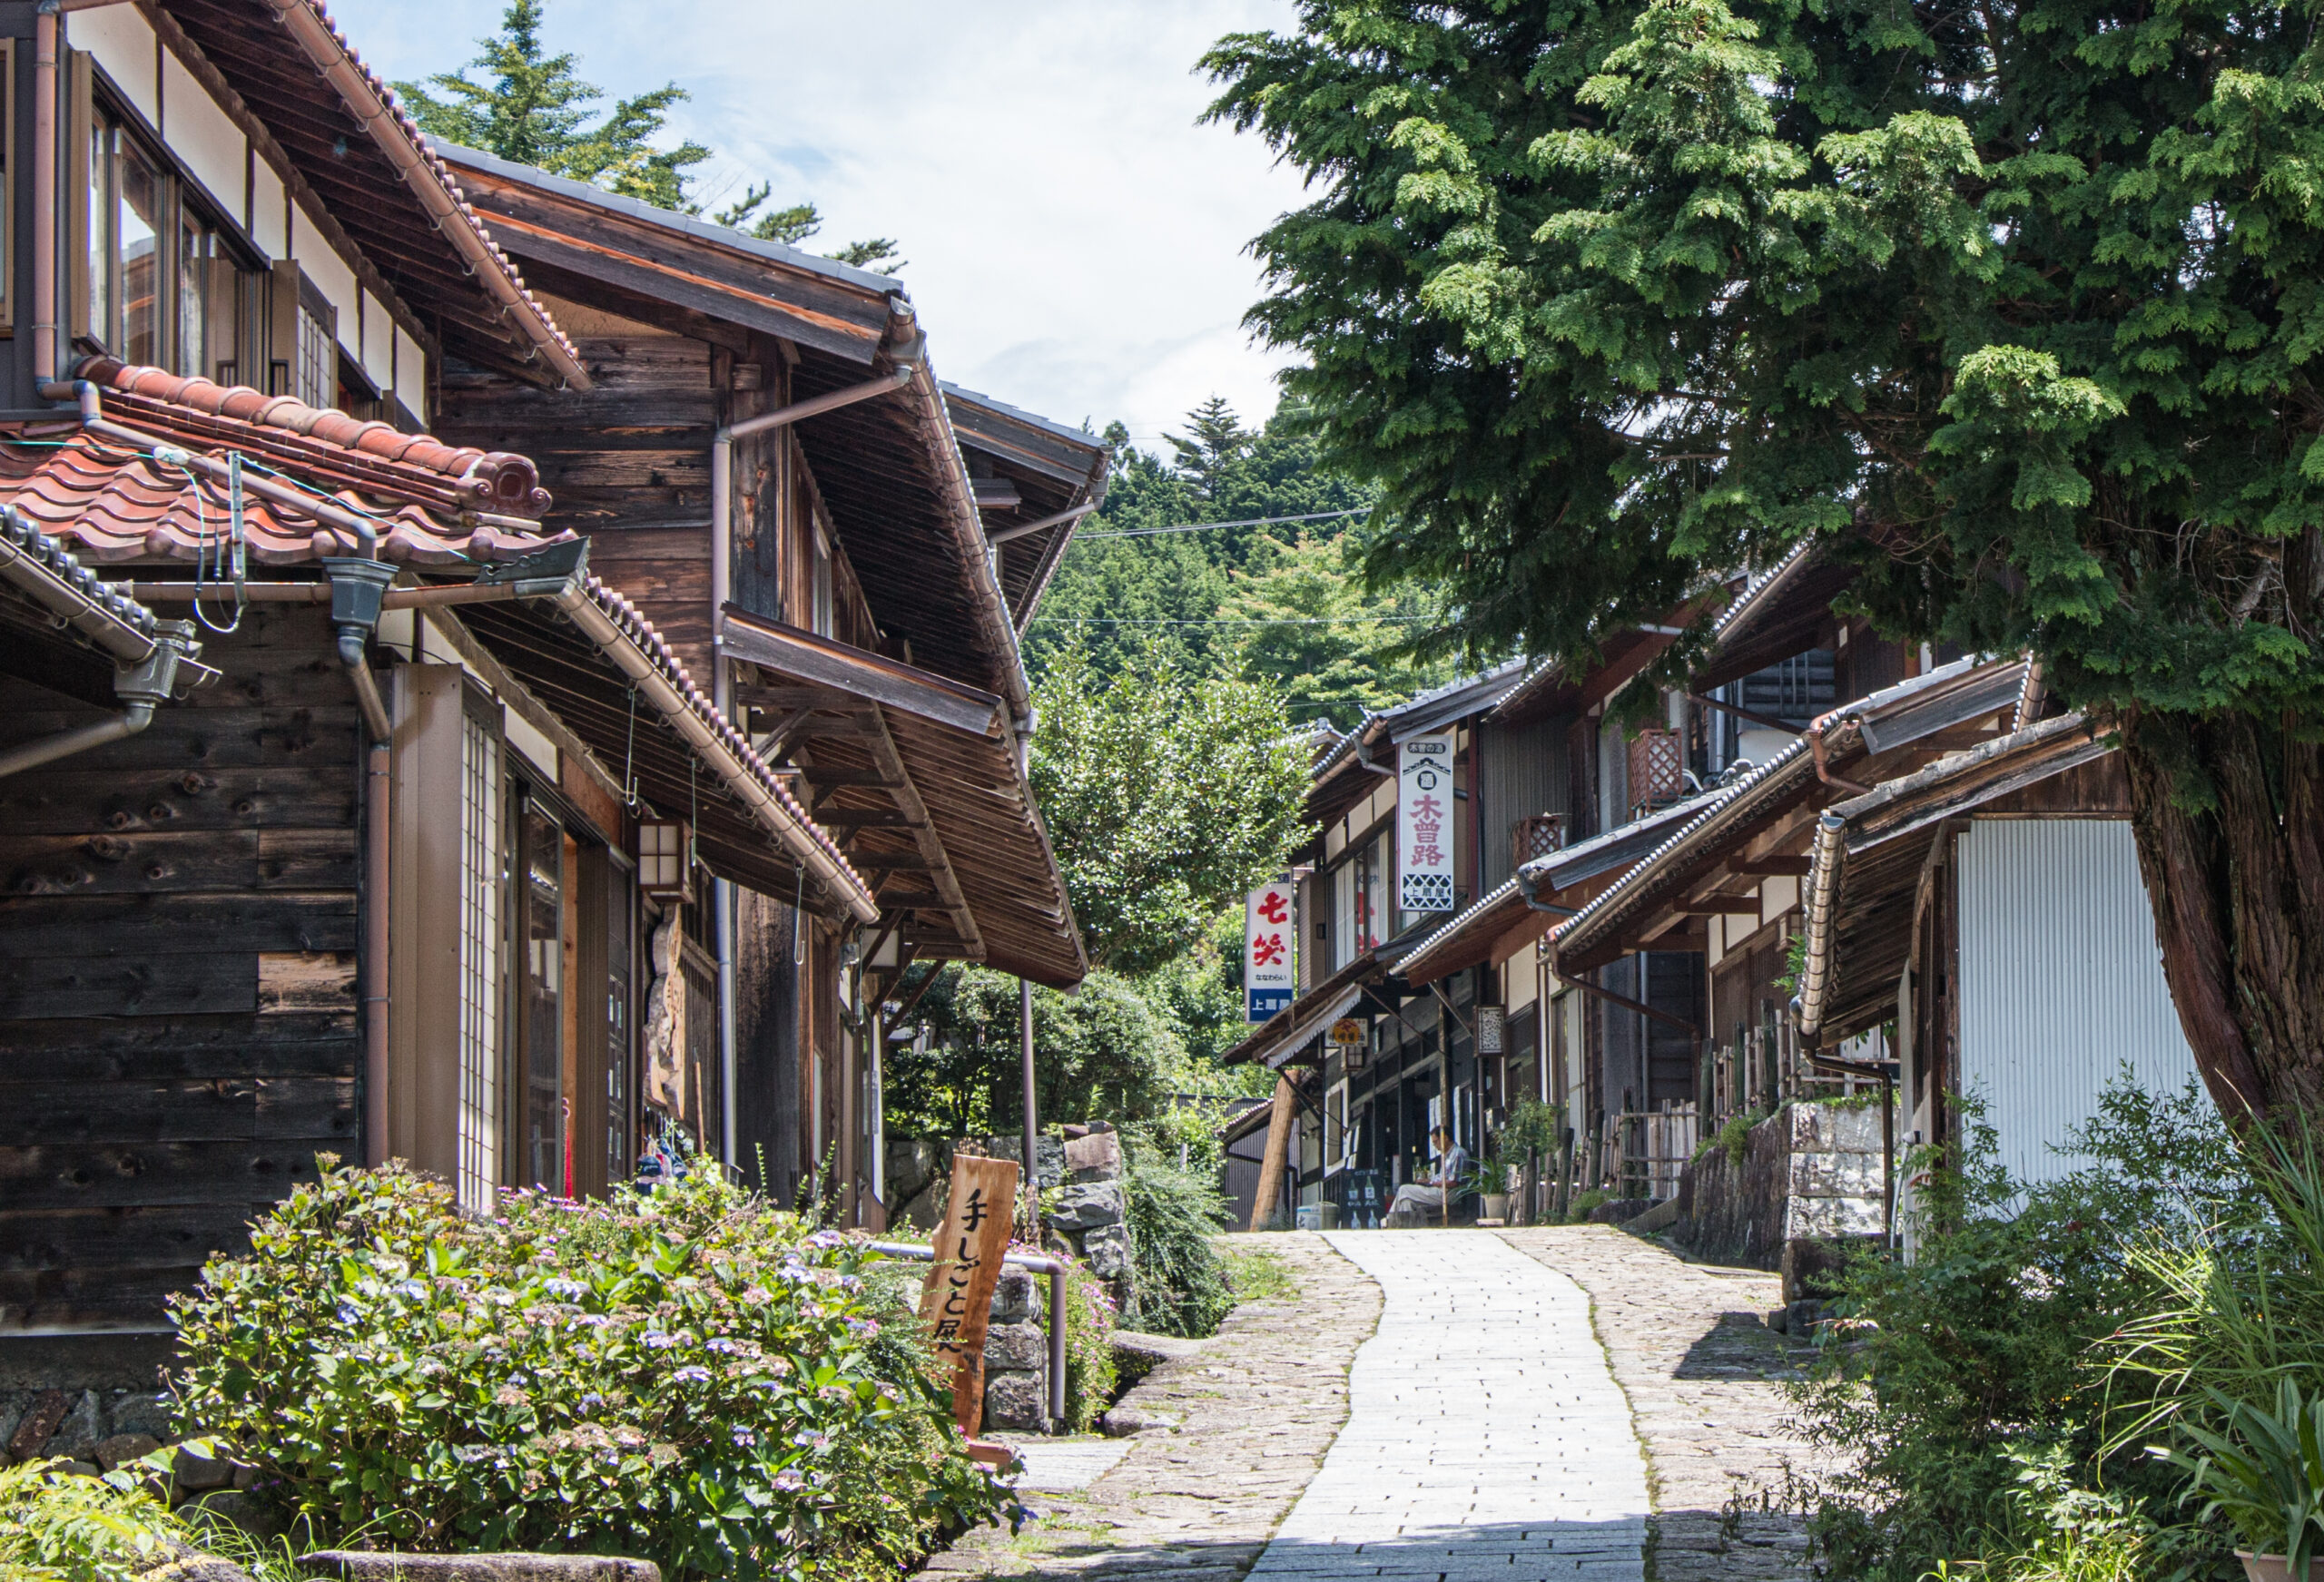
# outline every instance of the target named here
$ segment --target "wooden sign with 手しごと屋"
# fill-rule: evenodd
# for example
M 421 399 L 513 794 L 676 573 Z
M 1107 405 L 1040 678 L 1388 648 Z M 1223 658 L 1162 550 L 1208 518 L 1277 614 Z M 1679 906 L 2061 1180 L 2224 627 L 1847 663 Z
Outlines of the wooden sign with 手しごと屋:
M 973 1440 L 982 1420 L 983 1354 L 992 1300 L 1009 1243 L 1019 1167 L 1012 1161 L 957 1155 L 952 1164 L 949 1209 L 933 1242 L 935 1258 L 925 1281 L 919 1314 L 938 1352 L 952 1364 L 955 1418 L 964 1437 Z

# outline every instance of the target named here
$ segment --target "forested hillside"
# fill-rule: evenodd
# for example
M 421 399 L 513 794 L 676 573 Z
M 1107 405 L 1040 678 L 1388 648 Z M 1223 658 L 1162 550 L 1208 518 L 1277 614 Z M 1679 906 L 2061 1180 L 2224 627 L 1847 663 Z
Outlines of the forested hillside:
M 1215 398 L 1191 413 L 1168 457 L 1131 448 L 1119 424 L 1108 430 L 1117 458 L 1107 505 L 1078 533 L 1028 635 L 1027 654 L 1038 673 L 1060 653 L 1079 648 L 1100 676 L 1151 667 L 1165 659 L 1190 676 L 1231 675 L 1271 684 L 1295 724 L 1326 719 L 1344 730 L 1367 707 L 1381 707 L 1442 677 L 1393 658 L 1388 652 L 1408 629 L 1430 618 L 1434 606 L 1425 592 L 1408 587 L 1387 596 L 1366 592 L 1359 565 L 1371 494 L 1319 469 L 1295 408 L 1280 407 L 1260 429 L 1246 428 L 1223 400 Z

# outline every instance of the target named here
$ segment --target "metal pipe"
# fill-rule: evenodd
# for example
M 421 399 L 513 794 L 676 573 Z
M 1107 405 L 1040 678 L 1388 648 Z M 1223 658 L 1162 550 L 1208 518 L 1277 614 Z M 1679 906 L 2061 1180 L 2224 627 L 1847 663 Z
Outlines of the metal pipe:
M 1022 1141 L 1024 1182 L 1027 1197 L 1026 1217 L 1029 1237 L 1038 1243 L 1040 1233 L 1037 1151 L 1039 1139 L 1031 988 L 1029 980 L 1019 977 L 1020 1057 L 1024 1107 Z
M 1049 1344 L 1050 1418 L 1061 1422 L 1067 1416 L 1065 1298 L 1068 1264 L 1052 1256 L 1010 1251 L 1004 1253 L 1004 1264 L 1048 1275 L 1049 1289 L 1046 1326 Z M 934 1248 L 920 1244 L 873 1241 L 865 1243 L 871 1250 L 891 1256 L 922 1262 L 934 1262 Z
M 267 0 L 279 23 L 291 35 L 429 215 L 437 230 L 462 257 L 487 294 L 499 303 L 503 319 L 513 317 L 533 350 L 570 388 L 586 391 L 593 384 L 585 366 L 539 303 L 518 282 L 509 260 L 488 239 L 402 123 L 402 118 L 383 101 L 366 72 L 357 66 L 311 0 Z
M 732 547 L 732 442 L 901 388 L 913 378 L 913 369 L 907 365 L 871 380 L 797 402 L 724 426 L 714 433 L 711 456 L 711 622 L 713 636 L 713 703 L 723 715 L 731 712 L 730 683 L 724 651 L 723 612 L 731 596 Z
M 59 311 L 56 275 L 60 210 L 57 201 L 58 24 L 56 0 L 43 0 L 35 14 L 33 146 L 31 150 L 34 226 L 31 291 L 34 299 L 33 359 L 35 380 L 43 384 L 56 378 Z
M 1807 732 L 1814 768 L 1817 777 L 1824 783 L 1857 795 L 1869 794 L 1872 788 L 1833 773 L 1829 769 L 1827 760 L 1827 746 L 1824 733 L 1826 726 L 1832 722 L 1834 716 L 1827 716 L 1811 725 Z
M 392 735 L 392 724 L 368 662 L 368 632 L 354 628 L 343 628 L 338 637 L 338 653 L 353 686 L 370 741 L 374 743 L 386 743 Z
M 133 702 L 105 720 L 69 730 L 0 752 L 0 779 L 133 735 L 149 726 L 154 712 L 153 703 Z
M 714 879 L 714 899 L 716 904 L 717 942 L 716 968 L 721 1024 L 719 1054 L 721 1082 L 721 1116 L 720 1141 L 722 1160 L 731 1171 L 739 1167 L 736 1093 L 738 1076 L 734 968 L 737 895 L 734 886 L 724 879 Z
M 389 919 L 391 745 L 388 740 L 376 740 L 367 752 L 365 811 L 366 841 L 362 901 L 364 938 L 362 999 L 365 1041 L 364 1141 L 366 1164 L 377 1167 L 389 1157 L 389 1105 L 388 968 Z
M 430 608 L 508 601 L 532 595 L 511 582 L 477 585 L 465 584 L 389 589 L 383 597 L 382 609 Z M 329 584 L 320 582 L 261 582 L 245 584 L 241 591 L 246 603 L 324 604 L 330 600 Z M 219 596 L 217 584 L 134 582 L 115 585 L 141 601 L 162 603 L 184 602 Z
M 104 585 L 45 538 L 36 526 L 8 507 L 0 518 L 0 576 L 40 604 L 60 623 L 87 638 L 124 665 L 143 663 L 157 647 L 150 613 L 136 608 L 133 600 L 123 596 L 118 585 Z

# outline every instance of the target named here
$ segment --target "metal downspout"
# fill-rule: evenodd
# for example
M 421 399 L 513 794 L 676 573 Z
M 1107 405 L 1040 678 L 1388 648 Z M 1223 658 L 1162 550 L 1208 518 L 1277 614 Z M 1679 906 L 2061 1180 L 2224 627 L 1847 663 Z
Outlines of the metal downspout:
M 151 722 L 157 706 L 172 698 L 180 664 L 199 650 L 191 622 L 159 622 L 153 648 L 142 662 L 117 667 L 113 686 L 124 707 L 108 718 L 0 751 L 0 779 L 128 737 L 144 730 Z
M 1023 1095 L 1023 1176 L 1029 1238 L 1037 1245 L 1040 1236 L 1037 1147 L 1039 1137 L 1031 988 L 1029 979 L 1019 978 L 1020 1057 Z

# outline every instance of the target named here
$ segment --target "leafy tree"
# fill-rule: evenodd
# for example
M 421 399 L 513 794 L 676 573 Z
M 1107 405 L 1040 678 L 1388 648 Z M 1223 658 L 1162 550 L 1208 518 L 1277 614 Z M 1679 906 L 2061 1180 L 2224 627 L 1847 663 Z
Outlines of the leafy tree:
M 479 40 L 479 54 L 459 72 L 434 74 L 425 84 L 398 83 L 395 88 L 419 127 L 433 135 L 668 209 L 683 209 L 689 170 L 710 157 L 709 149 L 688 139 L 674 150 L 655 150 L 650 141 L 664 130 L 669 108 L 689 96 L 674 84 L 616 103 L 603 119 L 591 123 L 589 107 L 605 97 L 603 90 L 578 78 L 574 54 L 546 54 L 540 39 L 544 0 L 510 0 L 498 34 Z M 486 74 L 482 83 L 470 79 L 469 70 Z
M 2121 733 L 2141 855 L 2176 1005 L 2212 1096 L 2229 1113 L 2324 1100 L 2324 673 L 2316 642 L 2324 583 L 2323 203 L 2324 114 L 2313 2 L 2062 0 L 1980 7 L 1899 7 L 1885 0 L 1654 0 L 1617 4 L 1306 0 L 1294 33 L 1229 36 L 1206 60 L 1224 91 L 1212 114 L 1265 136 L 1318 194 L 1257 241 L 1272 289 L 1251 319 L 1272 342 L 1305 355 L 1287 388 L 1309 404 L 1324 462 L 1384 491 L 1370 571 L 1442 579 L 1456 604 L 1438 647 L 1577 653 L 1610 628 L 1657 619 L 1707 576 L 1821 534 L 1864 565 L 1855 599 L 1891 634 L 2039 656 L 2048 685 Z
M 901 1050 L 889 1061 L 887 1076 L 897 1101 L 897 1126 L 953 1137 L 985 1134 L 1022 1125 L 1019 980 L 987 968 L 947 968 L 915 1015 L 930 1030 L 927 1050 Z M 1127 1123 L 1156 1114 L 1185 1056 L 1167 1023 L 1127 978 L 1098 968 L 1071 995 L 1034 988 L 1036 1096 L 1044 1123 L 1095 1118 Z
M 1093 963 L 1134 975 L 1152 971 L 1200 939 L 1215 918 L 1281 866 L 1299 824 L 1306 774 L 1305 746 L 1293 736 L 1281 700 L 1269 687 L 1230 677 L 1194 678 L 1159 653 L 1108 679 L 1099 678 L 1080 649 L 1054 653 L 1034 691 L 1039 719 L 1032 746 L 1031 776 Z
M 1390 594 L 1374 594 L 1365 585 L 1361 561 L 1364 545 L 1355 534 L 1308 537 L 1258 556 L 1252 572 L 1234 579 L 1221 614 L 1256 623 L 1244 639 L 1239 661 L 1244 674 L 1270 680 L 1285 693 L 1292 715 L 1303 722 L 1324 721 L 1342 731 L 1354 728 L 1366 710 L 1382 710 L 1452 677 L 1449 662 L 1411 663 L 1392 652 L 1415 624 L 1431 622 L 1440 613 L 1423 590 L 1409 583 Z
M 698 214 L 703 207 L 689 194 L 693 168 L 712 157 L 709 148 L 690 139 L 667 151 L 654 147 L 672 107 L 691 96 L 675 84 L 616 102 L 602 119 L 591 122 L 591 107 L 606 97 L 604 90 L 579 78 L 574 54 L 546 54 L 540 36 L 546 0 L 509 0 L 498 33 L 478 41 L 480 54 L 459 71 L 393 84 L 406 109 L 427 133 L 673 211 Z M 790 245 L 803 243 L 821 230 L 822 217 L 811 202 L 759 213 L 772 195 L 772 183 L 757 182 L 713 216 L 715 222 Z M 836 260 L 892 275 L 903 264 L 893 241 L 875 239 L 848 244 L 832 255 Z

